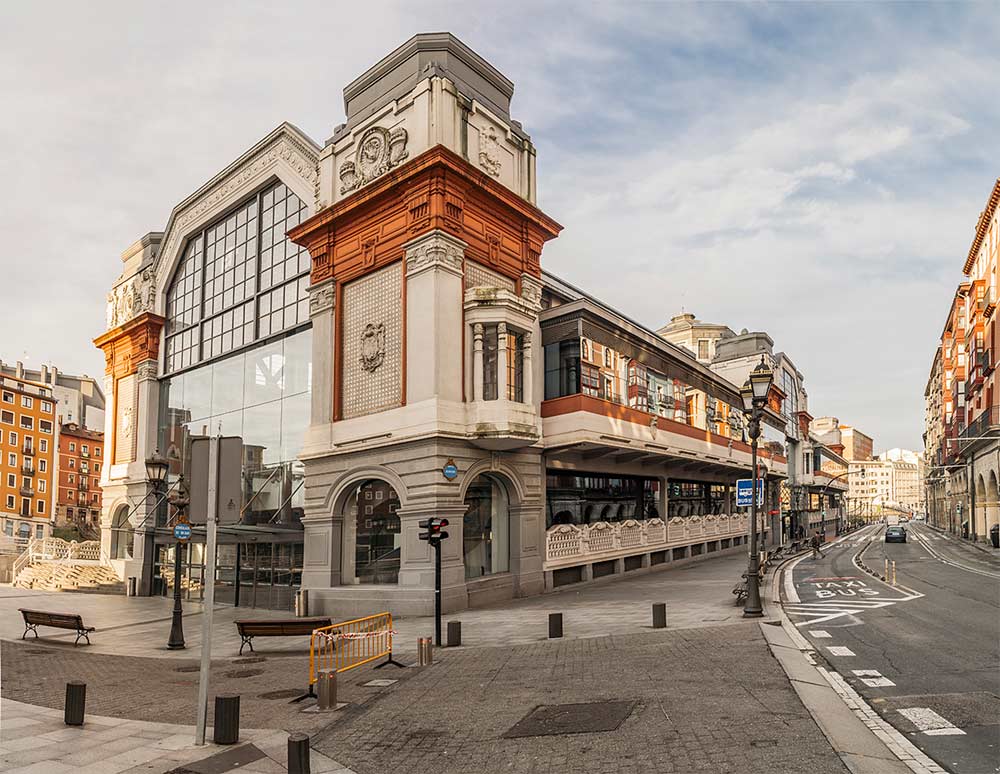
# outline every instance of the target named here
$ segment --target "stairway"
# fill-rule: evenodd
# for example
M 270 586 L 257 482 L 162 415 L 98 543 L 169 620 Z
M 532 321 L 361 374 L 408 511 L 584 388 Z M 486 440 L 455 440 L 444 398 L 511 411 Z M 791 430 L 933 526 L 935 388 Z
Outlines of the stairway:
M 124 594 L 125 588 L 115 572 L 110 567 L 94 564 L 71 564 L 60 562 L 42 562 L 25 567 L 18 575 L 14 583 L 16 587 L 50 591 L 61 591 L 115 594 Z

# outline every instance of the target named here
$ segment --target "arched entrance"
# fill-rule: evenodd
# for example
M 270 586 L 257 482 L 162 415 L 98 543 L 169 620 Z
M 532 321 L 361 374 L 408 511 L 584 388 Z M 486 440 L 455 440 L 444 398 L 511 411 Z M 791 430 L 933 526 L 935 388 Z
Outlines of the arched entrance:
M 400 565 L 401 531 L 398 512 L 400 501 L 395 489 L 385 481 L 378 479 L 369 479 L 359 484 L 346 502 L 344 518 L 345 542 L 348 552 L 345 564 L 353 567 L 353 576 L 349 570 L 343 582 L 365 584 L 397 584 Z
M 998 487 L 998 481 L 996 472 L 991 470 L 989 477 L 989 482 L 987 487 L 984 538 L 989 541 L 989 532 L 991 527 L 998 522 L 1000 515 L 1000 487 Z
M 510 498 L 507 486 L 499 476 L 484 473 L 475 478 L 466 490 L 465 503 L 469 507 L 463 519 L 463 554 L 466 580 L 510 571 Z
M 981 473 L 976 480 L 976 492 L 975 509 L 973 514 L 972 535 L 979 539 L 985 532 L 984 527 L 986 520 L 986 509 L 989 498 L 987 492 L 984 478 Z
M 112 519 L 111 530 L 111 559 L 132 559 L 134 528 L 128 516 L 128 506 L 123 504 L 116 510 Z

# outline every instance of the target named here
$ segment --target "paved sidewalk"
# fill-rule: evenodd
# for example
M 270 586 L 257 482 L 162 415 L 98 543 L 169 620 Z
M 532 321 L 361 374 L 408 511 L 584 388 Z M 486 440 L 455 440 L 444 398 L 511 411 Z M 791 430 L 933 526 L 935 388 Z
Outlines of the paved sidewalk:
M 227 763 L 236 762 L 240 771 L 268 774 L 287 771 L 287 732 L 241 729 L 240 744 L 234 746 L 194 745 L 194 728 L 164 723 L 129 721 L 86 714 L 84 726 L 65 726 L 62 711 L 1 699 L 0 704 L 0 770 L 10 774 L 122 774 L 159 774 L 179 770 L 187 774 L 197 774 L 229 770 Z M 355 774 L 336 761 L 314 750 L 310 761 L 313 774 Z

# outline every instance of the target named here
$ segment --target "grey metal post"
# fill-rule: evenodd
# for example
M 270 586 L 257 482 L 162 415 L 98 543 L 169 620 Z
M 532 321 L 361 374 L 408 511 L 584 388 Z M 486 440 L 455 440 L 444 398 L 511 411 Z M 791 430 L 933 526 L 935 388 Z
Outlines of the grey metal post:
M 666 628 L 666 603 L 655 603 L 652 607 L 652 625 L 654 629 L 659 629 Z
M 66 685 L 64 717 L 65 724 L 70 725 L 79 726 L 83 725 L 84 721 L 86 697 L 86 683 L 79 681 L 69 681 Z
M 217 434 L 210 439 L 209 450 L 209 459 L 205 556 L 206 564 L 205 575 L 203 579 L 204 595 L 202 629 L 202 647 L 197 712 L 196 745 L 205 745 L 207 715 L 207 705 L 211 659 L 212 623 L 214 600 L 218 506 L 218 490 L 220 438 Z
M 563 635 L 563 613 L 550 613 L 548 617 L 548 639 L 561 638 Z
M 335 670 L 324 671 L 318 673 L 318 682 L 317 686 L 318 706 L 320 710 L 336 709 L 337 703 L 337 674 Z
M 213 740 L 215 744 L 224 745 L 238 743 L 239 737 L 240 694 L 220 694 L 215 697 L 214 731 Z
M 289 735 L 287 745 L 287 770 L 288 774 L 311 774 L 310 753 L 309 737 L 305 734 L 299 733 L 294 733 Z
M 447 647 L 456 647 L 461 645 L 461 621 L 449 621 L 447 624 Z
M 750 554 L 747 575 L 747 595 L 744 610 L 744 617 L 761 617 L 763 613 L 759 587 L 759 558 L 757 550 L 757 489 L 758 471 L 757 458 L 758 440 L 760 433 L 760 421 L 762 410 L 755 406 L 753 414 L 749 424 L 749 433 L 751 438 L 752 478 L 750 545 Z

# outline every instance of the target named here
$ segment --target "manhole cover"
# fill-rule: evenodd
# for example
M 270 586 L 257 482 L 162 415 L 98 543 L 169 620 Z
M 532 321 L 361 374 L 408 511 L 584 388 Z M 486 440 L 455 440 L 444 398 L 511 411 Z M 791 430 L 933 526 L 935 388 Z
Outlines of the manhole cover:
M 603 732 L 612 731 L 618 728 L 631 712 L 635 703 L 631 701 L 610 701 L 589 703 L 554 705 L 542 705 L 533 710 L 503 735 L 506 738 L 515 738 L 537 736 Z
M 265 670 L 259 669 L 248 669 L 244 670 L 236 670 L 224 673 L 224 677 L 229 678 L 237 679 L 254 677 L 263 674 Z
M 35 648 L 23 648 L 20 653 L 31 655 L 51 655 L 52 651 L 48 649 L 44 648 L 37 647 Z
M 374 679 L 362 684 L 362 687 L 388 687 L 394 684 L 399 681 L 393 679 Z
M 234 664 L 246 664 L 261 663 L 266 661 L 266 657 L 258 657 L 250 657 L 234 659 L 231 663 Z
M 272 700 L 296 698 L 303 694 L 300 689 L 282 689 L 258 694 L 258 698 Z
M 173 671 L 180 673 L 194 673 L 200 671 L 200 666 L 181 666 L 183 667 L 178 667 Z

